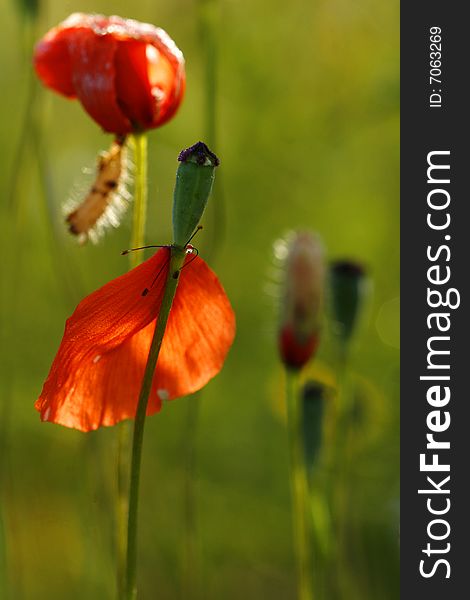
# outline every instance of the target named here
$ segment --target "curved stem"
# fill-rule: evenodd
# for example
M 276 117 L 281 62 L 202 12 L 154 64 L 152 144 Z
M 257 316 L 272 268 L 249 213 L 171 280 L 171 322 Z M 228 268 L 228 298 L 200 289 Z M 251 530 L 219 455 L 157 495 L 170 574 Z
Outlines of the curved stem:
M 145 419 L 148 402 L 152 386 L 153 377 L 172 304 L 175 295 L 179 277 L 179 272 L 184 262 L 186 254 L 185 249 L 178 247 L 172 247 L 170 265 L 162 302 L 155 329 L 143 378 L 134 424 L 131 465 L 127 543 L 126 588 L 126 600 L 135 600 L 137 596 L 136 577 L 137 555 L 137 534 L 138 504 L 141 460 Z
M 118 599 L 123 600 L 126 596 L 127 535 L 127 526 L 129 510 L 129 483 L 132 423 L 128 420 L 118 425 L 117 456 L 117 534 L 116 538 L 117 548 L 117 581 Z M 130 244 L 130 248 L 141 247 L 145 244 L 145 231 L 147 207 L 147 136 L 143 133 L 133 135 L 135 170 L 134 201 L 132 230 Z M 129 269 L 135 268 L 142 260 L 142 253 L 132 251 L 129 255 Z
M 308 496 L 306 475 L 303 454 L 300 423 L 301 418 L 298 388 L 298 374 L 291 371 L 286 371 L 286 395 L 288 419 L 288 428 L 292 505 L 295 549 L 296 554 L 298 578 L 298 600 L 313 600 L 311 577 L 311 553 L 309 531 L 307 517 L 307 508 Z

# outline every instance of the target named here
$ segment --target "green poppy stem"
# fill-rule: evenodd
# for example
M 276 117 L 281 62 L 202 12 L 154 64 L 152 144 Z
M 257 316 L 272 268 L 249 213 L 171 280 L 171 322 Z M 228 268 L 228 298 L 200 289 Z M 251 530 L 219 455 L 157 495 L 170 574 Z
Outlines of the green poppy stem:
M 129 483 L 131 440 L 131 427 L 132 425 L 130 421 L 124 421 L 118 425 L 117 456 L 117 482 L 116 531 L 117 589 L 117 594 L 118 600 L 125 600 L 125 586 L 127 554 L 127 529 L 129 494 Z
M 137 568 L 137 536 L 138 504 L 141 460 L 145 419 L 154 374 L 166 326 L 177 287 L 180 271 L 185 260 L 186 252 L 184 248 L 177 246 L 172 246 L 170 264 L 161 307 L 157 320 L 154 334 L 150 349 L 139 398 L 134 424 L 131 466 L 127 542 L 126 589 L 126 600 L 135 600 L 137 596 L 136 574 Z
M 127 535 L 127 528 L 129 509 L 129 484 L 132 422 L 126 421 L 119 424 L 118 428 L 117 471 L 117 505 L 116 509 L 117 531 L 116 539 L 117 547 L 117 592 L 119 600 L 124 600 L 126 596 Z M 135 179 L 132 229 L 130 247 L 142 247 L 145 243 L 145 231 L 147 208 L 147 137 L 145 133 L 133 135 L 135 171 Z M 129 269 L 135 268 L 142 260 L 142 253 L 132 251 L 129 255 Z
M 336 543 L 336 550 L 332 566 L 333 576 L 338 576 L 338 586 L 341 595 L 347 594 L 348 564 L 347 548 L 352 547 L 350 538 L 351 532 L 351 505 L 350 490 L 352 462 L 350 452 L 351 437 L 353 432 L 351 419 L 353 414 L 354 396 L 349 365 L 349 347 L 347 342 L 342 342 L 339 349 L 337 372 L 339 393 L 338 400 L 338 412 L 334 434 L 334 446 L 330 471 L 330 476 L 332 480 L 330 484 L 329 499 L 333 514 L 336 527 L 334 532 Z
M 147 137 L 145 133 L 133 135 L 134 145 L 135 176 L 134 205 L 131 244 L 131 248 L 142 247 L 145 243 L 145 230 L 147 210 Z M 130 267 L 133 268 L 140 264 L 142 255 L 136 252 L 129 253 L 130 261 Z
M 300 400 L 298 388 L 298 373 L 286 369 L 286 391 L 290 468 L 294 538 L 295 549 L 297 564 L 298 586 L 298 600 L 313 600 L 311 569 L 312 568 L 311 557 L 310 533 L 307 516 L 308 494 L 306 473 L 301 434 L 301 421 Z
M 197 392 L 186 400 L 186 412 L 183 438 L 185 459 L 184 488 L 184 528 L 182 578 L 182 600 L 197 600 L 201 594 L 200 586 L 201 576 L 200 572 L 201 562 L 199 554 L 199 540 L 197 516 L 197 445 L 202 397 L 202 392 Z M 220 9 L 218 0 L 198 0 L 198 18 L 204 61 L 204 139 L 210 148 L 217 148 L 218 57 Z M 225 228 L 225 220 L 223 200 L 219 177 L 214 182 L 212 194 L 216 201 L 212 203 L 212 208 L 209 217 L 208 237 L 209 243 L 205 253 L 212 261 L 220 248 Z
M 209 147 L 216 148 L 217 94 L 217 73 L 218 51 L 219 11 L 218 0 L 199 0 L 198 13 L 201 39 L 203 44 L 204 57 L 205 103 L 204 126 L 205 140 Z
M 183 439 L 185 460 L 184 483 L 184 528 L 182 580 L 182 600 L 198 599 L 200 595 L 200 565 L 196 493 L 197 459 L 197 439 L 201 402 L 201 390 L 186 399 L 186 413 Z

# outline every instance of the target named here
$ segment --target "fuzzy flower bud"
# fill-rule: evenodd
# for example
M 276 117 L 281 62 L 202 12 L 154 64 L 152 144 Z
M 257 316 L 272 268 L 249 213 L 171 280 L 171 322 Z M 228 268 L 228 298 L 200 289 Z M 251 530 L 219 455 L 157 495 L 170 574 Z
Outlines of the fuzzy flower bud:
M 215 169 L 219 164 L 219 159 L 202 141 L 197 143 L 181 152 L 178 158 L 180 162 L 177 172 L 174 194 L 173 213 L 173 223 L 174 243 L 178 246 L 184 247 L 198 225 L 206 206 L 212 187 L 215 176 Z
M 325 272 L 323 247 L 317 236 L 307 232 L 301 232 L 295 234 L 288 244 L 285 260 L 285 268 L 284 287 L 281 302 L 281 307 L 279 337 L 279 345 L 281 358 L 286 367 L 292 369 L 300 369 L 306 364 L 316 350 L 318 345 L 323 299 Z

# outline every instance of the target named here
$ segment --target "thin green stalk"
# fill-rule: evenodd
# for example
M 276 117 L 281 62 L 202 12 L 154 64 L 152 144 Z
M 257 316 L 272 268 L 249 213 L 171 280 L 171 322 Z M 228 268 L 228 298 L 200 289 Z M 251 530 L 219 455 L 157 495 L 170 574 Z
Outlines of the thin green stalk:
M 9 178 L 5 216 L 9 220 L 12 237 L 4 236 L 2 248 L 4 256 L 8 252 L 10 267 L 5 279 L 7 287 L 5 315 L 10 315 L 0 325 L 4 344 L 8 345 L 17 328 L 17 307 L 24 275 L 25 250 L 22 241 L 26 230 L 32 226 L 28 212 L 28 187 L 33 177 L 33 166 L 37 168 L 35 191 L 39 200 L 38 204 L 44 224 L 45 240 L 49 244 L 51 260 L 59 273 L 57 278 L 66 305 L 75 304 L 78 296 L 76 271 L 66 261 L 65 250 L 60 245 L 54 230 L 54 223 L 49 204 L 53 204 L 46 150 L 43 143 L 41 123 L 41 97 L 39 93 L 39 86 L 30 63 L 32 50 L 36 36 L 34 31 L 35 23 L 27 19 L 21 24 L 24 34 L 23 59 L 27 61 L 27 98 L 22 122 Z M 11 547 L 20 537 L 18 533 L 18 519 L 14 511 L 14 469 L 11 458 L 11 427 L 13 420 L 15 381 L 18 375 L 16 363 L 12 363 L 5 371 L 8 375 L 0 408 L 0 487 L 3 492 L 0 499 L 0 511 L 3 522 L 0 528 L 0 570 L 9 571 L 12 590 L 8 590 L 7 576 L 0 573 L 0 595 L 6 598 L 8 594 L 20 594 L 20 568 L 18 553 L 14 564 L 10 557 L 13 551 L 7 552 L 7 533 Z M 12 564 L 7 565 L 8 558 Z M 38 225 L 35 220 L 34 227 Z
M 127 556 L 127 523 L 128 517 L 129 483 L 130 459 L 131 437 L 131 421 L 124 421 L 118 425 L 117 454 L 117 494 L 116 517 L 116 528 L 117 592 L 117 596 L 119 600 L 124 600 L 125 596 L 125 579 Z
M 307 518 L 308 494 L 306 474 L 301 435 L 301 422 L 300 401 L 298 391 L 298 374 L 291 371 L 286 371 L 286 396 L 288 419 L 288 430 L 292 503 L 295 551 L 297 563 L 298 583 L 298 600 L 313 600 L 310 532 Z
M 133 223 L 131 241 L 131 247 L 136 248 L 144 245 L 146 217 L 147 213 L 147 137 L 145 133 L 133 135 L 134 143 L 135 177 Z M 141 262 L 140 253 L 130 252 L 130 267 L 133 268 Z
M 117 546 L 117 590 L 119 600 L 126 598 L 127 532 L 127 527 L 129 511 L 129 476 L 131 465 L 130 461 L 131 445 L 131 429 L 132 425 L 130 421 L 123 421 L 118 427 L 117 472 L 117 534 L 116 538 Z M 131 248 L 142 247 L 145 243 L 145 231 L 147 208 L 147 138 L 144 133 L 133 135 L 134 150 L 135 178 L 132 231 L 130 244 Z M 137 266 L 142 261 L 142 253 L 132 252 L 129 255 L 129 268 L 131 269 Z
M 208 146 L 212 148 L 216 148 L 217 94 L 217 62 L 218 54 L 217 50 L 218 20 L 218 0 L 200 0 L 199 5 L 199 18 L 201 34 L 201 38 L 204 46 L 205 78 L 205 120 L 204 126 L 205 134 L 205 140 Z
M 184 431 L 185 470 L 184 483 L 184 561 L 182 579 L 183 599 L 199 598 L 199 568 L 196 493 L 196 472 L 197 458 L 196 447 L 201 397 L 199 392 L 187 399 L 186 416 Z
M 328 566 L 328 576 L 330 587 L 330 594 L 341 599 L 347 593 L 347 576 L 345 559 L 349 545 L 347 516 L 348 506 L 348 485 L 347 480 L 350 463 L 348 459 L 347 447 L 350 431 L 350 421 L 352 397 L 349 384 L 348 361 L 348 346 L 342 344 L 338 349 L 337 366 L 337 376 L 338 398 L 333 441 L 327 461 L 327 467 L 325 487 L 325 493 L 332 515 L 333 544 Z
M 62 292 L 65 304 L 67 308 L 75 306 L 83 294 L 83 285 L 81 278 L 68 249 L 61 241 L 61 234 L 56 217 L 57 209 L 54 200 L 54 196 L 50 166 L 39 120 L 37 117 L 32 124 L 30 134 L 32 144 L 36 159 L 38 175 L 38 188 L 42 201 L 40 207 L 42 211 L 45 225 L 46 237 L 50 251 L 51 259 L 59 276 L 60 291 Z
M 348 560 L 350 556 L 350 550 L 353 546 L 351 536 L 351 500 L 350 493 L 352 460 L 351 462 L 350 447 L 352 428 L 351 420 L 353 411 L 354 398 L 349 365 L 349 348 L 347 344 L 342 344 L 339 350 L 338 371 L 339 397 L 339 412 L 335 435 L 335 442 L 336 454 L 334 458 L 332 473 L 337 483 L 333 488 L 333 501 L 332 506 L 335 514 L 337 549 L 336 563 L 333 568 L 341 573 L 340 581 L 343 595 L 352 588 L 349 584 Z
M 135 600 L 137 596 L 136 576 L 137 566 L 137 531 L 140 472 L 143 438 L 146 413 L 154 374 L 166 326 L 177 287 L 179 276 L 179 272 L 183 265 L 186 253 L 184 248 L 173 246 L 171 250 L 171 257 L 169 270 L 160 310 L 157 320 L 155 330 L 150 349 L 138 402 L 134 425 L 131 465 L 128 523 L 126 577 L 126 600 Z
M 6 539 L 6 535 L 3 512 L 3 503 L 0 502 L 0 578 L 0 591 L 3 591 L 3 597 L 7 598 L 8 590 L 8 580 L 7 582 L 8 573 L 6 555 L 6 545 L 3 541 Z
M 197 467 L 196 448 L 201 403 L 202 399 L 201 391 L 187 399 L 184 432 L 185 471 L 184 476 L 184 561 L 182 569 L 182 597 L 186 600 L 200 597 L 199 585 L 200 579 L 199 566 L 196 494 L 196 471 Z M 210 148 L 217 148 L 217 99 L 219 8 L 218 0 L 198 0 L 198 16 L 201 42 L 203 47 L 205 91 L 204 108 L 204 140 Z M 211 204 L 210 225 L 209 229 L 211 236 L 210 246 L 205 253 L 212 263 L 224 237 L 225 225 L 224 203 L 221 186 L 220 175 L 214 183 L 212 195 L 216 199 Z
M 199 0 L 198 11 L 201 45 L 203 49 L 204 61 L 204 88 L 205 92 L 204 105 L 204 139 L 209 147 L 217 149 L 218 145 L 218 130 L 217 126 L 218 116 L 218 67 L 220 20 L 220 0 Z M 206 255 L 212 258 L 219 250 L 224 239 L 226 227 L 225 223 L 226 219 L 222 180 L 219 174 L 213 188 L 212 195 L 215 201 L 211 202 L 210 223 L 211 238 L 209 247 L 206 251 Z

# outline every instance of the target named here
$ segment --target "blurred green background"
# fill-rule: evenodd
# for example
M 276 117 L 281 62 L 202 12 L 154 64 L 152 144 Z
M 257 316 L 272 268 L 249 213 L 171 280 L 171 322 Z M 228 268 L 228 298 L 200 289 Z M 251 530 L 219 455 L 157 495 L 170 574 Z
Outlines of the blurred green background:
M 282 406 L 283 380 L 276 349 L 272 248 L 274 241 L 292 228 L 308 228 L 320 232 L 330 259 L 351 257 L 367 265 L 372 290 L 352 355 L 353 378 L 364 408 L 354 462 L 354 517 L 360 526 L 359 542 L 350 559 L 349 599 L 398 599 L 399 327 L 399 3 L 376 0 L 255 0 L 248 2 L 221 0 L 216 4 L 219 73 L 216 152 L 220 157 L 218 211 L 211 207 L 198 247 L 218 273 L 237 314 L 237 337 L 223 371 L 203 390 L 197 444 L 197 502 L 202 599 L 294 599 L 296 586 L 292 541 L 285 418 Z M 85 189 L 89 181 L 81 169 L 93 166 L 98 151 L 108 147 L 110 140 L 76 103 L 36 86 L 33 105 L 40 132 L 28 130 L 23 149 L 19 147 L 32 80 L 29 42 L 75 11 L 117 14 L 156 24 L 167 30 L 186 55 L 187 95 L 175 120 L 149 135 L 149 194 L 148 243 L 171 242 L 171 206 L 177 153 L 205 135 L 204 41 L 201 37 L 201 2 L 191 0 L 81 1 L 39 0 L 39 20 L 25 18 L 24 7 L 36 4 L 23 0 L 1 2 L 0 68 L 2 87 L 0 102 L 1 293 L 0 406 L 0 598 L 12 600 L 114 598 L 112 501 L 116 470 L 116 427 L 85 434 L 41 422 L 33 407 L 60 341 L 64 323 L 81 297 L 128 268 L 119 251 L 129 246 L 130 210 L 119 230 L 109 232 L 98 245 L 79 247 L 64 229 L 61 208 L 73 189 Z M 140 521 L 139 599 L 175 599 L 180 597 L 183 544 L 184 489 L 186 397 L 169 404 L 146 424 Z M 319 355 L 308 373 L 334 386 L 334 347 L 326 326 Z M 37 155 L 48 189 L 46 206 L 38 170 Z M 214 237 L 221 243 L 217 252 L 211 250 Z M 51 224 L 60 238 L 52 242 Z

